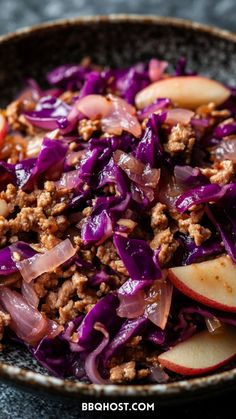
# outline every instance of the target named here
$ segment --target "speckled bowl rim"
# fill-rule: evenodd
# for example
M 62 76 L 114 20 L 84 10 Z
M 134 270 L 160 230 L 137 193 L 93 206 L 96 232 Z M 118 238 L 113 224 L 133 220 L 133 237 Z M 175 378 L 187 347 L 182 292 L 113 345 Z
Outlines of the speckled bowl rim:
M 76 397 L 93 397 L 100 398 L 133 397 L 137 398 L 143 396 L 150 398 L 156 398 L 156 400 L 171 399 L 178 399 L 182 396 L 188 396 L 192 397 L 207 390 L 207 394 L 211 394 L 218 390 L 222 390 L 233 387 L 236 383 L 236 368 L 207 376 L 182 380 L 177 382 L 164 384 L 132 385 L 116 385 L 110 384 L 106 385 L 86 384 L 65 379 L 60 379 L 55 377 L 42 374 L 2 362 L 0 362 L 0 379 L 12 384 L 22 386 L 26 389 L 33 389 Z M 57 20 L 23 28 L 12 33 L 0 36 L 0 44 L 39 32 L 45 29 L 65 27 L 69 27 L 75 25 L 102 23 L 108 21 L 112 23 L 127 22 L 139 22 L 145 24 L 157 24 L 160 26 L 166 26 L 190 29 L 236 43 L 236 35 L 230 31 L 207 25 L 183 19 L 168 17 L 141 15 L 112 14 L 107 16 L 88 16 Z

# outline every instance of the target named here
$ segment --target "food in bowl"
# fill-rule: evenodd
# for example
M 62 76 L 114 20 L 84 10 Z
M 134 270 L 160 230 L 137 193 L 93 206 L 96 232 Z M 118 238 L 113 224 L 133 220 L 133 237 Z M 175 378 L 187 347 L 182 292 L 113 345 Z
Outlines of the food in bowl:
M 86 58 L 78 65 L 63 65 L 47 73 L 48 86 L 44 89 L 34 80 L 29 80 L 26 87 L 12 103 L 0 112 L 0 227 L 1 231 L 0 272 L 1 277 L 0 298 L 1 337 L 16 340 L 26 345 L 34 357 L 52 374 L 94 383 L 166 382 L 180 377 L 205 374 L 227 364 L 236 354 L 236 248 L 235 244 L 236 226 L 235 210 L 236 194 L 235 172 L 236 152 L 236 94 L 234 89 L 188 71 L 184 58 L 180 59 L 173 73 L 166 62 L 155 59 L 123 69 L 101 68 Z

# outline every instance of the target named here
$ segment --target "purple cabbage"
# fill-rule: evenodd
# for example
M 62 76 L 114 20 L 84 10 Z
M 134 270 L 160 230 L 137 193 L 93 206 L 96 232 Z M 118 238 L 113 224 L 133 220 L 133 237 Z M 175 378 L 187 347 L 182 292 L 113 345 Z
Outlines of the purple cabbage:
M 51 96 L 43 96 L 38 102 L 34 110 L 32 111 L 25 112 L 24 115 L 29 122 L 33 125 L 40 128 L 45 130 L 64 129 L 67 127 L 68 123 L 67 117 L 71 109 L 71 107 L 59 99 Z
M 87 75 L 83 86 L 80 92 L 79 97 L 80 99 L 84 97 L 85 96 L 92 94 L 103 94 L 105 90 L 106 84 L 105 80 L 100 73 L 96 71 L 92 71 Z
M 127 194 L 126 198 L 121 197 L 117 196 L 105 197 L 99 197 L 90 216 L 85 219 L 82 224 L 81 235 L 82 239 L 85 244 L 100 244 L 113 234 L 113 227 L 115 223 L 122 215 L 128 207 L 131 195 Z
M 175 68 L 175 76 L 185 76 L 196 75 L 197 73 L 195 72 L 186 70 L 187 62 L 186 58 L 182 56 L 181 56 L 178 61 Z
M 235 263 L 236 261 L 236 220 L 230 216 L 228 211 L 223 209 L 224 208 L 219 209 L 219 207 L 215 206 L 209 206 L 206 208 L 206 212 L 210 220 L 219 232 L 224 245 L 226 251 Z
M 151 104 L 147 106 L 142 109 L 137 111 L 137 115 L 140 120 L 142 120 L 150 116 L 155 112 L 159 111 L 160 110 L 164 110 L 169 107 L 171 103 L 170 99 L 166 98 L 158 98 Z
M 37 253 L 30 245 L 24 242 L 20 241 L 17 242 L 17 243 L 6 247 L 2 249 L 0 249 L 0 275 L 9 275 L 14 273 L 18 271 L 17 263 L 13 258 L 13 252 L 15 252 L 19 253 L 22 259 L 27 259 L 33 256 Z
M 67 64 L 69 65 L 62 65 L 54 69 L 47 73 L 47 80 L 49 84 L 59 86 L 66 90 L 70 90 L 74 88 L 80 89 L 85 81 L 86 76 L 91 70 L 90 68 L 79 65 Z
M 148 289 L 152 284 L 153 286 L 153 280 L 134 280 L 130 278 L 118 289 L 118 294 L 127 295 L 134 295 L 139 291 Z
M 126 69 L 121 69 L 109 70 L 104 73 L 104 77 L 107 79 L 108 83 L 113 92 L 117 93 L 129 103 L 134 105 L 134 100 L 136 95 L 139 91 L 143 89 L 149 84 L 150 84 L 150 80 L 148 74 L 148 70 L 146 64 L 140 63 Z
M 21 183 L 21 188 L 25 190 L 33 189 L 34 185 L 40 181 L 45 179 L 45 175 L 47 179 L 58 179 L 63 171 L 65 158 L 67 152 L 68 146 L 60 140 L 53 140 L 46 138 L 43 141 L 41 150 L 29 175 L 27 179 L 24 179 Z M 19 165 L 25 165 L 26 166 L 32 163 L 32 159 L 26 161 L 22 161 Z
M 113 239 L 114 244 L 119 255 L 130 276 L 134 280 L 138 281 L 145 280 L 155 280 L 161 277 L 161 271 L 156 257 L 153 251 L 150 247 L 148 243 L 144 240 L 133 239 L 125 237 L 119 234 L 114 234 Z
M 188 190 L 181 195 L 176 201 L 176 207 L 179 212 L 182 213 L 184 212 L 192 206 L 204 203 L 213 202 L 211 201 L 216 202 L 217 201 L 223 196 L 225 192 L 225 188 L 220 187 L 218 184 L 208 184 L 210 185 L 205 185 L 197 187 L 193 189 Z
M 221 139 L 226 136 L 228 136 L 234 134 L 235 134 L 236 130 L 236 122 L 232 122 L 234 123 L 226 124 L 221 124 L 219 125 L 214 129 L 213 136 L 214 137 Z
M 164 343 L 165 345 L 166 335 L 166 331 L 159 328 L 158 327 L 154 328 L 152 327 L 150 331 L 144 335 L 144 339 L 159 347 L 162 347 Z
M 108 269 L 104 268 L 99 271 L 98 271 L 88 279 L 88 284 L 89 286 L 94 287 L 98 286 L 102 283 L 109 283 L 112 278 L 111 279 L 112 273 L 108 273 Z
M 4 190 L 10 182 L 11 183 L 15 185 L 17 181 L 16 179 L 16 175 L 14 165 L 7 163 L 3 161 L 0 161 L 0 190 Z
M 146 317 L 138 317 L 140 318 L 125 321 L 117 333 L 104 350 L 102 354 L 102 363 L 106 366 L 110 359 L 134 336 L 138 335 L 142 331 L 143 332 L 149 321 Z
M 31 347 L 29 348 L 31 352 L 37 361 L 51 373 L 56 376 L 61 378 L 62 377 L 74 376 L 80 380 L 85 377 L 84 362 L 76 353 L 71 352 L 69 345 L 67 341 L 60 338 L 60 337 L 53 338 L 55 339 L 44 338 L 39 344 L 36 348 Z
M 119 304 L 118 298 L 113 294 L 108 294 L 108 295 L 100 299 L 84 318 L 82 322 L 76 330 L 77 338 L 77 343 L 74 338 L 72 343 L 69 338 L 71 350 L 77 352 L 88 351 L 90 352 L 95 349 L 100 342 L 102 337 L 101 332 L 94 329 L 95 322 L 100 322 L 110 333 L 113 332 L 115 333 L 116 328 L 119 327 L 121 320 L 116 314 L 116 310 Z
M 177 184 L 182 187 L 187 189 L 200 186 L 202 186 L 210 183 L 207 177 L 202 174 L 199 168 L 194 168 L 188 165 L 181 166 L 177 164 L 174 168 L 174 173 L 175 179 Z
M 220 240 L 216 237 L 212 237 L 203 243 L 199 246 L 196 245 L 194 240 L 188 236 L 181 235 L 177 238 L 181 246 L 181 249 L 183 252 L 181 264 L 185 265 L 189 265 L 189 264 L 201 262 L 219 254 L 223 252 L 223 248 Z
M 161 114 L 155 114 L 151 115 L 149 119 L 144 133 L 136 149 L 135 157 L 143 163 L 148 164 L 152 167 L 160 165 L 160 164 L 164 157 L 164 153 L 160 138 L 160 128 L 164 121 L 165 121 L 166 115 L 165 113 Z

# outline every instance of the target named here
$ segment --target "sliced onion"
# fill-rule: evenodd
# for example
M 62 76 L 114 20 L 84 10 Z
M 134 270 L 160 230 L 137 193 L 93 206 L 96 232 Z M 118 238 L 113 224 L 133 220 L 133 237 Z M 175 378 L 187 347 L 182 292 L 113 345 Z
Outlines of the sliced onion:
M 47 318 L 40 313 L 37 309 L 28 304 L 26 300 L 17 292 L 4 287 L 0 288 L 0 302 L 6 311 L 10 314 L 11 318 L 11 322 L 9 326 L 16 334 L 17 336 L 25 342 L 31 345 L 35 345 L 45 336 L 49 334 L 49 326 Z
M 102 130 L 107 133 L 114 135 L 120 135 L 122 132 L 124 130 L 131 133 L 136 137 L 141 136 L 141 127 L 138 120 L 135 115 L 135 108 L 130 105 L 124 100 L 111 94 L 108 99 L 101 95 L 91 94 L 93 95 L 88 95 L 77 101 L 75 105 L 77 110 L 85 116 L 93 120 L 97 119 L 101 119 Z M 72 112 L 70 116 L 71 118 Z
M 158 195 L 158 197 L 161 203 L 165 204 L 170 209 L 175 209 L 175 203 L 177 199 L 185 190 L 180 184 L 176 182 L 175 178 L 172 176 L 167 172 L 166 172 L 162 175 L 161 180 L 161 182 L 159 186 Z
M 123 317 L 131 319 L 136 318 L 143 315 L 145 307 L 144 300 L 145 295 L 144 291 L 141 290 L 132 295 L 126 294 L 118 294 L 119 299 L 120 303 L 119 307 L 117 309 L 117 313 L 119 317 Z
M 194 112 L 190 110 L 181 108 L 175 108 L 177 109 L 172 109 L 167 111 L 167 115 L 165 121 L 166 124 L 173 125 L 180 123 L 184 125 L 188 125 L 190 123 L 191 119 L 194 115 Z
M 217 147 L 212 150 L 212 154 L 214 155 L 215 159 L 220 161 L 228 159 L 232 160 L 235 165 L 236 163 L 236 136 L 230 136 L 230 139 L 224 140 L 221 141 Z
M 111 105 L 110 110 L 107 116 L 103 117 L 101 122 L 103 131 L 113 135 L 120 135 L 123 130 L 130 133 L 136 137 L 140 136 L 142 131 L 141 126 L 135 114 L 135 108 L 129 104 L 124 100 L 116 96 L 110 95 L 109 97 Z
M 161 384 L 161 383 L 165 383 L 169 380 L 169 376 L 168 375 L 159 365 L 156 365 L 150 368 L 151 372 L 150 379 L 153 383 L 154 382 Z
M 30 258 L 17 262 L 17 266 L 24 280 L 29 283 L 43 273 L 52 271 L 72 257 L 76 253 L 76 249 L 72 245 L 69 239 L 64 240 L 50 250 L 48 250 L 43 254 L 37 254 Z
M 21 292 L 27 303 L 31 305 L 32 307 L 37 308 L 39 303 L 39 298 L 36 293 L 34 289 L 34 285 L 32 280 L 30 283 L 25 282 L 27 281 L 22 281 L 21 290 Z
M 0 112 L 0 146 L 1 146 L 4 140 L 7 133 L 7 121 L 5 117 Z
M 81 151 L 72 152 L 68 153 L 66 157 L 66 164 L 70 166 L 73 165 L 77 164 L 81 162 L 85 154 L 85 150 L 79 150 Z
M 168 66 L 168 63 L 165 61 L 160 61 L 156 59 L 151 59 L 149 63 L 149 66 L 148 71 L 151 82 L 154 82 L 160 80 L 162 77 L 164 72 Z
M 59 335 L 64 329 L 65 328 L 61 325 L 59 325 L 54 321 L 50 319 L 48 319 L 48 327 L 47 336 L 52 339 Z
M 166 110 L 166 108 L 170 106 L 171 103 L 169 99 L 165 98 L 160 98 L 158 99 L 157 99 L 151 104 L 141 110 L 138 111 L 137 114 L 139 120 L 142 121 L 147 118 L 152 114 L 162 110 Z
M 166 279 L 161 280 L 156 280 L 153 286 L 149 290 L 146 298 L 145 299 L 145 314 L 152 322 L 163 330 L 164 330 L 168 319 L 172 298 L 173 285 Z
M 218 329 L 222 327 L 222 324 L 215 316 L 210 318 L 210 317 L 205 318 L 206 325 L 209 332 L 214 334 Z
M 62 174 L 61 178 L 57 181 L 56 180 L 55 184 L 58 189 L 64 189 L 62 188 L 70 189 L 74 189 L 78 184 L 80 180 L 79 177 L 79 171 L 77 170 L 72 170 L 74 171 L 67 172 Z
M 27 142 L 26 153 L 26 157 L 30 158 L 38 156 L 41 150 L 42 144 L 44 137 L 44 135 L 37 135 L 28 141 Z
M 93 328 L 99 331 L 103 334 L 103 338 L 101 342 L 94 351 L 93 351 L 88 355 L 87 356 L 85 362 L 85 370 L 88 377 L 92 383 L 97 384 L 107 384 L 108 380 L 103 379 L 100 374 L 98 370 L 97 363 L 97 359 L 98 355 L 100 355 L 103 350 L 107 345 L 109 341 L 109 335 L 107 331 L 104 326 L 100 323 L 96 322 Z
M 100 119 L 106 117 L 110 112 L 111 108 L 111 104 L 105 97 L 101 95 L 92 94 L 90 95 L 85 96 L 81 99 L 80 99 L 76 102 L 76 106 L 79 111 L 84 115 L 90 119 L 94 120 L 96 119 Z
M 145 165 L 130 154 L 128 154 L 120 150 L 116 150 L 113 154 L 113 158 L 116 164 L 123 170 L 124 170 L 127 175 L 131 180 L 144 187 L 156 188 L 160 178 L 160 169 L 152 169 L 149 165 Z

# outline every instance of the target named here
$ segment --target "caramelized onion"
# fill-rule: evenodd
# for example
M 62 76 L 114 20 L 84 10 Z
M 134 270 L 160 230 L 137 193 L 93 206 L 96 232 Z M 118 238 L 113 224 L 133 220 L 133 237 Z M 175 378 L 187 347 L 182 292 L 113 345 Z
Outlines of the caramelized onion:
M 221 141 L 218 146 L 213 149 L 212 149 L 211 153 L 214 157 L 215 159 L 220 161 L 229 159 L 233 161 L 234 164 L 236 164 L 236 136 L 231 135 L 226 141 L 226 139 Z
M 0 302 L 4 309 L 10 314 L 11 318 L 11 322 L 9 326 L 16 334 L 17 336 L 25 342 L 31 345 L 35 345 L 45 336 L 49 333 L 49 326 L 47 318 L 41 314 L 38 310 L 31 305 L 17 292 L 9 289 L 3 286 L 0 290 Z
M 79 174 L 78 170 L 74 170 L 72 171 L 63 173 L 61 177 L 58 181 L 55 182 L 55 184 L 58 189 L 62 189 L 64 188 L 68 189 L 72 189 L 76 187 L 78 184 L 80 180 L 79 179 Z
M 37 254 L 30 258 L 17 262 L 17 266 L 23 278 L 27 282 L 31 281 L 43 273 L 52 271 L 53 270 L 65 262 L 72 257 L 76 253 L 76 249 L 72 245 L 69 239 L 66 239 L 54 247 L 50 250 L 48 250 L 43 254 Z
M 92 120 L 99 119 L 106 117 L 110 112 L 111 106 L 111 104 L 104 96 L 95 94 L 91 94 L 91 95 L 84 96 L 83 98 L 78 100 L 76 104 L 78 110 L 84 115 Z
M 116 150 L 113 155 L 114 160 L 117 165 L 124 171 L 131 180 L 143 187 L 156 188 L 160 178 L 160 169 L 152 169 L 149 165 L 145 165 L 130 154 L 128 154 L 120 150 Z
M 102 130 L 110 134 L 116 135 L 120 135 L 122 132 L 124 130 L 130 133 L 136 137 L 140 136 L 142 131 L 141 126 L 135 114 L 135 109 L 129 104 L 124 100 L 116 96 L 110 95 L 109 98 L 111 102 L 110 112 L 102 119 Z
M 206 325 L 209 332 L 214 334 L 215 333 L 222 327 L 222 325 L 220 321 L 214 316 L 215 317 L 209 317 L 205 318 Z
M 168 63 L 165 61 L 160 61 L 156 59 L 151 59 L 149 63 L 149 66 L 148 71 L 151 82 L 154 82 L 160 80 L 162 77 L 164 72 L 168 66 Z
M 188 125 L 190 123 L 191 119 L 194 115 L 194 112 L 190 110 L 181 108 L 175 108 L 177 109 L 172 109 L 167 111 L 166 120 L 165 118 L 165 123 L 171 125 L 175 125 L 178 123 L 180 123 L 184 125 Z
M 37 308 L 39 303 L 39 298 L 36 293 L 34 289 L 34 285 L 32 280 L 30 283 L 25 282 L 27 281 L 22 281 L 21 290 L 21 292 L 23 296 L 27 302 L 29 304 L 33 307 Z
M 167 322 L 171 304 L 172 298 L 173 286 L 166 278 L 161 280 L 156 280 L 153 285 L 150 289 L 145 299 L 145 314 L 153 323 L 159 327 L 164 330 Z
M 144 291 L 141 290 L 132 295 L 126 294 L 118 294 L 119 300 L 120 300 L 120 304 L 118 308 L 117 307 L 117 312 L 118 316 L 123 317 L 130 318 L 128 319 L 136 318 L 143 315 L 145 306 L 144 303 L 144 299 L 145 295 Z

